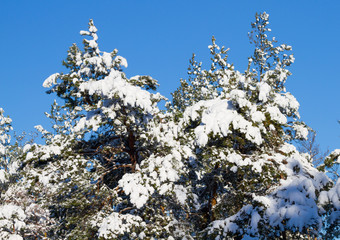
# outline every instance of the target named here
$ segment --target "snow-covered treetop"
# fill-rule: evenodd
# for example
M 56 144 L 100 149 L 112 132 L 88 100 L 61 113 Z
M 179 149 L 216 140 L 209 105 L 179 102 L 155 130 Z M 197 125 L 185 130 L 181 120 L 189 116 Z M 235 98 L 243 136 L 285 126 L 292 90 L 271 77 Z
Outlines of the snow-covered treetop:
M 4 114 L 4 111 L 1 107 L 0 109 L 0 146 L 6 145 L 10 143 L 10 135 L 7 133 L 11 130 L 12 130 L 11 124 L 12 120 L 8 117 L 6 117 L 2 114 Z M 0 152 L 1 154 L 1 150 Z
M 11 118 L 7 117 L 4 116 L 4 111 L 1 107 L 0 110 L 0 183 L 1 183 L 5 182 L 8 177 L 8 171 L 12 172 L 16 169 L 12 169 L 9 165 L 9 160 L 7 155 L 9 151 L 8 147 L 10 143 L 11 137 L 9 133 L 10 130 L 12 130 L 11 122 L 12 122 Z
M 293 55 L 286 53 L 292 49 L 286 44 L 277 45 L 276 39 L 269 40 L 269 14 L 256 14 L 256 21 L 252 24 L 253 30 L 249 35 L 251 42 L 255 45 L 254 55 L 249 58 L 248 69 L 243 73 L 236 70 L 233 65 L 227 63 L 227 51 L 225 47 L 219 47 L 213 37 L 210 48 L 212 62 L 210 69 L 206 70 L 193 57 L 190 63 L 188 80 L 181 80 L 181 86 L 173 95 L 173 105 L 169 107 L 183 130 L 178 131 L 184 140 L 182 144 L 195 149 L 196 156 L 188 162 L 197 176 L 197 181 L 205 187 L 193 190 L 198 196 L 203 191 L 207 191 L 210 195 L 202 197 L 205 206 L 210 206 L 209 217 L 215 219 L 219 217 L 224 220 L 212 221 L 207 236 L 219 236 L 218 240 L 238 233 L 243 238 L 258 236 L 260 226 L 268 225 L 275 229 L 270 234 L 274 236 L 284 228 L 293 231 L 305 231 L 308 226 L 321 227 L 317 204 L 317 193 L 327 188 L 331 180 L 323 173 L 319 172 L 308 162 L 307 157 L 299 153 L 289 142 L 294 139 L 306 139 L 309 129 L 304 123 L 299 121 L 299 104 L 295 97 L 285 89 L 285 82 L 291 74 L 287 69 L 294 61 Z M 237 203 L 242 197 L 242 203 L 238 207 L 230 205 L 235 197 Z M 215 233 L 220 231 L 220 235 Z
M 258 76 L 261 81 L 264 73 L 270 70 L 274 70 L 284 69 L 292 64 L 295 60 L 292 54 L 287 54 L 284 52 L 292 50 L 291 46 L 284 44 L 277 46 L 273 45 L 278 42 L 274 37 L 270 40 L 268 37 L 270 31 L 272 30 L 267 26 L 269 23 L 269 15 L 265 12 L 260 14 L 256 13 L 256 21 L 252 25 L 253 30 L 249 34 L 250 41 L 255 45 L 254 55 L 251 58 L 255 65 L 258 72 Z M 272 85 L 279 90 L 282 90 L 286 77 L 282 76 L 274 81 Z M 290 75 L 290 72 L 284 71 L 288 75 Z M 282 70 L 279 71 L 282 72 Z
M 291 93 L 287 92 L 284 86 L 286 79 L 291 73 L 286 69 L 294 60 L 292 56 L 283 53 L 292 49 L 284 44 L 275 47 L 276 40 L 269 40 L 267 33 L 271 31 L 268 27 L 268 13 L 256 14 L 256 21 L 252 24 L 253 30 L 250 34 L 251 41 L 255 46 L 254 55 L 249 58 L 248 69 L 243 73 L 235 70 L 233 65 L 227 63 L 227 48 L 218 46 L 214 37 L 209 47 L 211 55 L 211 66 L 209 70 L 202 69 L 202 63 L 198 63 L 193 56 L 190 62 L 188 80 L 181 80 L 181 85 L 173 95 L 173 108 L 184 113 L 185 121 L 190 125 L 190 121 L 199 123 L 195 131 L 197 142 L 201 147 L 207 144 L 209 134 L 227 137 L 237 135 L 241 137 L 242 141 L 246 140 L 258 146 L 269 146 L 282 144 L 282 140 L 287 141 L 294 139 L 305 139 L 308 134 L 308 128 L 303 122 L 299 122 L 299 103 Z
M 126 59 L 118 55 L 116 49 L 111 52 L 104 52 L 99 50 L 98 43 L 97 29 L 91 19 L 89 25 L 89 30 L 80 32 L 82 36 L 87 36 L 91 39 L 83 39 L 84 49 L 82 52 L 75 44 L 69 49 L 67 58 L 64 64 L 70 71 L 66 74 L 56 73 L 47 78 L 43 84 L 44 87 L 50 88 L 49 93 L 56 92 L 58 96 L 66 101 L 66 106 L 72 109 L 76 106 L 79 108 L 88 112 L 87 117 L 79 122 L 78 128 L 83 128 L 86 126 L 95 130 L 102 126 L 107 122 L 113 122 L 118 123 L 117 118 L 120 118 L 124 111 L 124 115 L 130 115 L 129 111 L 134 108 L 142 110 L 142 114 L 151 115 L 159 111 L 156 105 L 163 97 L 158 94 L 153 94 L 145 90 L 151 89 L 155 90 L 158 82 L 149 76 L 136 76 L 128 79 L 123 72 L 123 67 L 128 67 Z M 122 122 L 127 120 L 118 120 Z

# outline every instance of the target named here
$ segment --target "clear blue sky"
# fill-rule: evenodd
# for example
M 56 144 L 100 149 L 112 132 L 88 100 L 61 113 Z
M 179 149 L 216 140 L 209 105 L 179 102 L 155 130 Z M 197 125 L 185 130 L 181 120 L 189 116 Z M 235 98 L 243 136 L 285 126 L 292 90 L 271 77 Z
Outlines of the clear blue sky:
M 150 75 L 159 80 L 160 85 L 159 92 L 168 97 L 178 87 L 180 78 L 185 78 L 189 59 L 194 52 L 200 61 L 208 62 L 209 53 L 208 46 L 213 35 L 217 38 L 217 43 L 230 48 L 229 62 L 234 63 L 237 69 L 242 72 L 246 67 L 247 59 L 252 53 L 252 47 L 249 43 L 247 35 L 256 12 L 265 11 L 270 14 L 270 25 L 273 34 L 279 42 L 291 45 L 297 62 L 290 68 L 293 74 L 288 80 L 287 89 L 299 100 L 301 107 L 300 111 L 302 119 L 318 133 L 318 141 L 323 149 L 340 148 L 340 126 L 337 122 L 340 118 L 340 70 L 340 1 L 307 1 L 303 0 L 269 1 L 247 1 L 153 0 L 117 1 L 113 0 L 49 1 L 0 0 L 1 5 L 0 42 L 1 51 L 0 64 L 1 73 L 0 82 L 0 105 L 13 120 L 14 127 L 17 132 L 33 130 L 33 126 L 40 124 L 48 128 L 49 124 L 43 113 L 49 110 L 54 96 L 45 94 L 45 90 L 42 86 L 43 81 L 51 74 L 64 70 L 61 63 L 66 56 L 67 49 L 74 42 L 80 45 L 82 38 L 78 31 L 87 29 L 88 20 L 92 17 L 98 30 L 100 50 L 111 51 L 115 48 L 119 49 L 119 54 L 127 59 L 129 66 L 126 71 L 128 76 L 140 74 Z

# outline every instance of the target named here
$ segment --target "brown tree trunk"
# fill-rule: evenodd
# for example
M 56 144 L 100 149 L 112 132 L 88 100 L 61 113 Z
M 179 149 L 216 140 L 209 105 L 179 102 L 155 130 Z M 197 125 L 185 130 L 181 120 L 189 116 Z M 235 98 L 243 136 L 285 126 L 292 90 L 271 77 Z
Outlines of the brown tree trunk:
M 132 172 L 135 172 L 135 168 L 137 163 L 137 153 L 135 148 L 135 144 L 136 140 L 134 135 L 133 135 L 132 131 L 129 131 L 128 140 L 128 154 L 129 154 L 132 166 Z

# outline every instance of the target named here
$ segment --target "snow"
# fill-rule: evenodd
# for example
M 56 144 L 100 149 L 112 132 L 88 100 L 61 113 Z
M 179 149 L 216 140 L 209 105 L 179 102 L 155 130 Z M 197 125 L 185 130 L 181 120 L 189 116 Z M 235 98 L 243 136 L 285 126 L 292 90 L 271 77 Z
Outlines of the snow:
M 43 83 L 43 87 L 48 88 L 52 87 L 53 85 L 57 83 L 57 79 L 58 79 L 60 75 L 59 73 L 57 73 L 50 75 Z
M 3 146 L 0 142 L 0 155 L 5 155 L 6 150 L 5 146 Z M 1 140 L 1 139 L 0 138 L 0 140 Z
M 293 145 L 286 143 L 280 148 L 282 152 L 289 153 L 290 157 L 277 153 L 273 156 L 267 155 L 259 156 L 257 163 L 261 162 L 265 163 L 267 158 L 279 163 L 284 159 L 288 163 L 281 165 L 281 170 L 287 173 L 287 179 L 281 179 L 280 184 L 269 191 L 268 194 L 260 196 L 253 194 L 254 201 L 262 203 L 264 207 L 264 213 L 262 214 L 255 208 L 249 208 L 250 205 L 244 207 L 238 213 L 223 220 L 214 221 L 210 230 L 224 228 L 223 232 L 234 232 L 237 228 L 239 232 L 242 226 L 237 226 L 236 221 L 244 219 L 248 214 L 250 223 L 247 233 L 253 236 L 257 234 L 257 226 L 260 221 L 268 222 L 270 227 L 282 229 L 284 228 L 293 230 L 297 228 L 300 232 L 306 227 L 314 224 L 319 227 L 321 226 L 321 218 L 318 212 L 319 208 L 317 204 L 318 200 L 316 193 L 325 187 L 329 182 L 328 177 L 323 173 L 316 170 L 303 155 L 298 153 Z M 330 191 L 321 191 L 318 205 L 324 205 L 331 202 L 334 207 L 339 209 L 332 213 L 331 219 L 334 221 L 339 217 L 340 197 L 340 180 Z M 248 161 L 235 152 L 228 155 L 228 161 L 240 166 L 248 164 Z M 297 165 L 300 169 L 298 173 L 295 170 Z M 307 177 L 312 175 L 313 178 Z M 285 225 L 281 224 L 285 221 Z M 228 226 L 235 226 L 233 228 Z
M 82 30 L 80 31 L 80 35 L 91 35 L 90 32 Z
M 208 141 L 208 136 L 211 132 L 215 135 L 226 136 L 231 132 L 230 128 L 237 130 L 245 134 L 246 139 L 257 144 L 261 144 L 263 140 L 261 136 L 260 130 L 256 127 L 250 122 L 243 118 L 234 108 L 233 104 L 229 100 L 225 99 L 216 99 L 212 100 L 201 101 L 186 109 L 184 113 L 184 118 L 185 122 L 189 122 L 191 120 L 196 121 L 201 113 L 201 125 L 196 128 L 195 133 L 198 146 L 205 146 Z
M 28 152 L 26 156 L 26 160 L 29 160 L 33 158 L 34 156 L 32 152 Z
M 254 233 L 258 232 L 258 224 L 261 219 L 261 217 L 257 211 L 255 209 L 252 213 L 251 217 L 250 228 L 251 228 L 250 231 L 251 234 L 256 234 Z
M 11 234 L 8 239 L 9 240 L 22 240 L 24 239 L 20 236 L 16 234 Z
M 117 57 L 113 60 L 116 62 L 119 62 L 121 66 L 125 67 L 126 69 L 128 66 L 128 64 L 126 59 L 120 56 L 115 56 Z
M 112 58 L 110 53 L 104 52 L 103 51 L 102 59 L 104 63 L 107 67 L 107 68 L 111 68 L 112 66 Z
M 335 164 L 340 164 L 340 149 L 336 149 L 334 150 L 329 154 L 327 158 L 332 158 Z
M 89 27 L 89 31 L 92 33 L 96 33 L 97 32 L 97 28 L 93 25 L 92 25 Z M 93 24 L 93 22 L 91 23 Z
M 235 173 L 237 172 L 238 167 L 234 166 L 230 168 L 231 171 Z
M 31 147 L 31 145 L 29 144 L 25 144 L 25 145 L 22 150 L 24 151 L 22 152 L 27 152 Z
M 48 186 L 50 180 L 50 176 L 48 175 L 42 175 L 40 176 L 39 177 L 39 181 L 42 183 L 46 186 Z
M 121 73 L 118 71 L 111 71 L 109 75 L 102 80 L 85 82 L 80 85 L 79 89 L 84 92 L 87 91 L 91 95 L 97 94 L 105 97 L 109 99 L 114 99 L 118 95 L 124 102 L 124 104 L 129 105 L 135 107 L 139 107 L 145 110 L 145 111 L 152 112 L 152 107 L 151 94 L 148 92 L 138 87 L 131 85 L 127 81 L 123 79 Z
M 78 132 L 82 130 L 86 127 L 86 123 L 87 117 L 84 117 L 80 119 L 77 123 L 73 129 L 75 132 Z
M 187 189 L 180 185 L 175 185 L 174 190 L 177 200 L 183 205 L 185 204 L 187 197 Z
M 333 150 L 331 154 L 334 155 L 340 155 L 340 149 L 337 149 Z
M 119 185 L 124 191 L 127 195 L 130 195 L 130 200 L 137 208 L 141 208 L 148 200 L 155 191 L 158 191 L 159 194 L 165 195 L 173 191 L 174 191 L 176 195 L 179 202 L 183 202 L 186 198 L 186 194 L 185 190 L 180 186 L 175 187 L 173 183 L 179 179 L 179 170 L 183 166 L 181 162 L 179 162 L 181 155 L 174 149 L 172 153 L 164 157 L 157 157 L 153 155 L 144 161 L 139 172 L 129 174 L 125 174 L 119 182 Z M 154 179 L 155 176 L 158 176 L 158 179 Z
M 15 216 L 19 219 L 17 220 L 23 220 L 27 217 L 26 216 L 23 210 L 18 206 L 11 204 L 7 204 L 5 205 L 0 205 L 0 219 L 10 219 L 13 217 L 11 216 Z M 17 222 L 18 229 L 21 229 L 24 225 L 19 222 Z
M 286 111 L 288 113 L 286 114 L 297 113 L 298 109 L 299 109 L 300 105 L 294 96 L 290 93 L 286 93 L 282 94 L 275 94 L 274 101 L 275 104 Z
M 282 114 L 278 107 L 274 106 L 268 106 L 267 109 L 267 113 L 268 111 L 272 120 L 276 121 L 281 124 L 285 124 L 287 122 L 287 118 Z
M 119 182 L 119 184 L 127 195 L 130 195 L 131 204 L 132 202 L 137 208 L 141 208 L 147 201 L 151 195 L 154 191 L 154 190 L 155 189 L 148 185 L 141 184 L 143 179 L 141 174 L 139 173 L 135 173 L 131 174 L 125 174 Z
M 94 49 L 98 47 L 98 45 L 96 41 L 94 40 L 90 40 L 88 41 L 89 47 L 94 48 Z
M 250 107 L 251 105 L 251 103 L 246 99 L 246 95 L 244 91 L 235 89 L 230 92 L 230 98 L 234 100 L 238 103 L 239 107 L 243 108 L 244 107 Z
M 6 173 L 4 169 L 0 169 L 0 183 L 3 183 L 7 181 Z
M 259 100 L 265 102 L 267 102 L 269 95 L 271 91 L 271 87 L 265 82 L 260 82 L 259 85 Z
M 331 204 L 332 207 L 333 205 L 333 211 L 332 211 L 330 216 L 329 216 L 331 224 L 332 223 L 336 221 L 339 221 L 340 217 L 340 179 L 338 179 L 335 185 L 328 191 L 322 191 L 320 194 L 319 199 L 319 203 L 320 205 L 324 205 Z
M 305 126 L 299 124 L 295 124 L 294 123 L 293 128 L 296 132 L 296 137 L 298 138 L 307 140 L 308 135 L 309 131 L 308 130 Z
M 256 122 L 260 122 L 259 123 L 264 121 L 265 120 L 265 116 L 262 112 L 258 111 L 253 112 L 252 115 L 251 113 L 252 121 Z
M 105 218 L 98 231 L 98 233 L 99 237 L 110 238 L 116 238 L 120 235 L 124 235 L 124 233 L 130 232 L 134 225 L 135 226 L 141 227 L 145 227 L 146 225 L 140 217 L 129 214 L 121 214 L 114 212 L 109 215 L 109 216 Z

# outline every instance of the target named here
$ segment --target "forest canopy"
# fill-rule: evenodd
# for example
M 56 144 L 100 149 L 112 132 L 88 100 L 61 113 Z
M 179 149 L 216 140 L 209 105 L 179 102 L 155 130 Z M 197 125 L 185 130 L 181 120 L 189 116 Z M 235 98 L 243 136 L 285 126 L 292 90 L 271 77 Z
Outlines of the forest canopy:
M 79 32 L 84 38 L 82 47 L 72 44 L 63 63 L 66 72 L 54 73 L 42 83 L 49 93 L 57 97 L 46 116 L 51 120 L 51 127 L 35 126 L 43 139 L 43 144 L 34 139 L 26 142 L 19 137 L 13 138 L 12 121 L 0 107 L 0 239 L 217 239 L 308 239 L 315 237 L 334 239 L 340 236 L 340 183 L 337 168 L 340 163 L 340 150 L 336 149 L 316 163 L 312 152 L 298 150 L 297 144 L 307 141 L 312 129 L 300 120 L 299 102 L 285 87 L 286 81 L 291 75 L 289 68 L 294 62 L 291 46 L 279 43 L 271 34 L 268 13 L 256 14 L 249 36 L 254 52 L 248 59 L 247 69 L 241 72 L 228 62 L 228 48 L 218 46 L 214 37 L 209 48 L 211 59 L 208 64 L 201 64 L 194 54 L 190 60 L 187 79 L 181 79 L 179 87 L 172 94 L 172 102 L 157 92 L 158 82 L 150 76 L 139 75 L 128 78 L 124 71 L 128 66 L 127 60 L 118 54 L 118 49 L 106 52 L 99 50 L 97 29 L 90 19 L 88 30 Z

